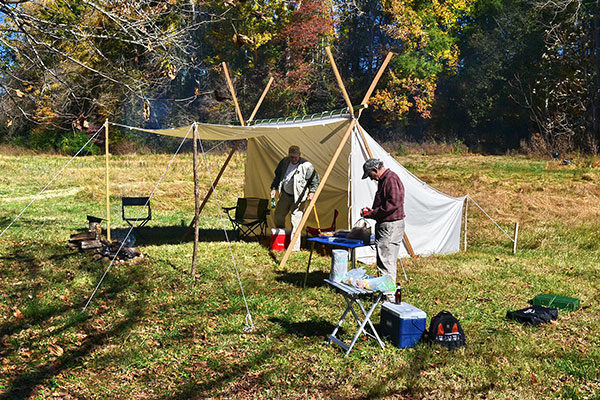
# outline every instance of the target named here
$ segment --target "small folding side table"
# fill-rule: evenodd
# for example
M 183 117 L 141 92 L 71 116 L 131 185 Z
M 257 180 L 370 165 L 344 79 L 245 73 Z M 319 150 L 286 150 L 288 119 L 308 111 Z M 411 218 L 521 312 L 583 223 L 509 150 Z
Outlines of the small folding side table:
M 342 348 L 345 352 L 344 357 L 347 357 L 361 334 L 363 334 L 376 340 L 383 350 L 385 346 L 374 327 L 370 319 L 372 314 L 377 306 L 381 303 L 383 297 L 383 293 L 369 290 L 356 288 L 342 283 L 338 283 L 328 279 L 323 280 L 333 289 L 338 293 L 342 295 L 347 304 L 347 306 L 341 318 L 332 333 L 328 338 L 327 342 L 336 344 Z M 358 326 L 358 330 L 349 345 L 336 337 L 339 328 L 350 311 Z M 361 301 L 373 302 L 367 312 Z M 359 306 L 360 314 L 354 309 L 354 304 Z
M 316 237 L 308 238 L 307 241 L 311 243 L 311 249 L 304 279 L 303 288 L 305 288 L 314 249 L 316 243 L 327 245 L 334 247 L 340 247 L 350 251 L 352 268 L 355 268 L 356 258 L 356 248 L 368 246 L 375 244 L 375 237 L 372 235 L 369 243 L 365 243 L 361 240 L 336 237 Z

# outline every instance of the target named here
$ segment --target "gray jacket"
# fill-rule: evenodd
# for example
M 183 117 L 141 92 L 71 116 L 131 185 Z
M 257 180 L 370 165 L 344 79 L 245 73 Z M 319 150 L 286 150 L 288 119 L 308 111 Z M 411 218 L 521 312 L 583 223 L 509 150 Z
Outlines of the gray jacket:
M 300 164 L 296 170 L 293 177 L 294 183 L 293 188 L 294 186 L 294 202 L 305 201 L 309 193 L 314 193 L 320 183 L 320 179 L 318 174 L 311 163 L 301 157 L 298 164 Z M 275 171 L 275 176 L 270 189 L 275 190 L 282 191 L 282 187 L 284 175 L 290 163 L 289 157 L 284 157 L 279 163 Z

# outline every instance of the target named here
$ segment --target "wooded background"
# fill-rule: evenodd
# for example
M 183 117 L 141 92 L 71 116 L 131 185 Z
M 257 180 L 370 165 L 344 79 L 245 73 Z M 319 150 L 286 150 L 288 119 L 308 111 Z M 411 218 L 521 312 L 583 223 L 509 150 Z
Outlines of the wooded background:
M 438 141 L 464 143 L 472 150 L 493 153 L 520 150 L 546 155 L 576 151 L 597 155 L 600 141 L 599 119 L 600 53 L 599 0 L 312 0 L 292 1 L 270 0 L 137 0 L 123 1 L 71 0 L 51 1 L 3 0 L 0 5 L 0 142 L 72 152 L 108 119 L 127 125 L 164 128 L 195 122 L 234 123 L 236 118 L 220 65 L 227 62 L 246 119 L 271 75 L 276 79 L 257 118 L 302 115 L 345 107 L 324 49 L 330 45 L 352 100 L 358 104 L 388 51 L 396 53 L 373 98 L 371 111 L 363 113 L 361 124 L 380 141 Z M 133 139 L 120 132 L 114 139 L 126 143 Z

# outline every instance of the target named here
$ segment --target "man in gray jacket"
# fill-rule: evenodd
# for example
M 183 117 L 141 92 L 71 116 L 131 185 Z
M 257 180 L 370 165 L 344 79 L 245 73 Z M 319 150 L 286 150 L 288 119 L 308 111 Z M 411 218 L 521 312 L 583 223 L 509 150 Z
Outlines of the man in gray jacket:
M 275 176 L 271 186 L 271 198 L 274 198 L 278 190 L 281 193 L 274 213 L 275 224 L 277 228 L 285 228 L 285 219 L 288 213 L 291 213 L 292 237 L 295 233 L 302 218 L 304 210 L 304 201 L 311 200 L 319 184 L 320 179 L 316 171 L 311 163 L 301 157 L 299 146 L 293 145 L 289 147 L 288 156 L 282 159 L 279 163 L 275 171 Z M 297 240 L 292 251 L 296 251 L 300 249 L 300 240 Z

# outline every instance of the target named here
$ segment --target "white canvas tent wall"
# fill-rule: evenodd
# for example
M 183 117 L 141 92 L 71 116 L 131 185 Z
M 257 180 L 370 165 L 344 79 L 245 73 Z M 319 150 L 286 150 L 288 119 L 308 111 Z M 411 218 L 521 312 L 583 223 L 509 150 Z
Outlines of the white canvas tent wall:
M 274 170 L 278 162 L 285 156 L 290 145 L 295 144 L 300 146 L 303 157 L 311 161 L 321 175 L 325 171 L 351 120 L 348 115 L 303 121 L 264 123 L 245 127 L 204 124 L 197 124 L 199 138 L 207 140 L 229 140 L 248 139 L 244 196 L 268 198 Z M 434 189 L 411 174 L 383 149 L 363 130 L 366 141 L 374 156 L 383 160 L 384 164 L 399 175 L 405 187 L 406 232 L 416 254 L 423 255 L 452 253 L 459 251 L 463 202 L 465 198 L 448 196 Z M 359 212 L 361 208 L 372 204 L 377 185 L 369 180 L 362 180 L 362 166 L 368 155 L 357 125 L 349 141 L 345 144 L 316 205 L 322 227 L 330 225 L 334 210 L 339 210 L 337 229 L 349 229 L 359 218 Z M 165 135 L 183 137 L 190 127 L 183 127 L 175 129 L 146 131 Z M 371 262 L 375 250 L 363 247 L 358 254 L 359 259 Z M 307 226 L 317 226 L 312 212 Z M 408 256 L 406 250 L 401 247 L 401 256 Z

